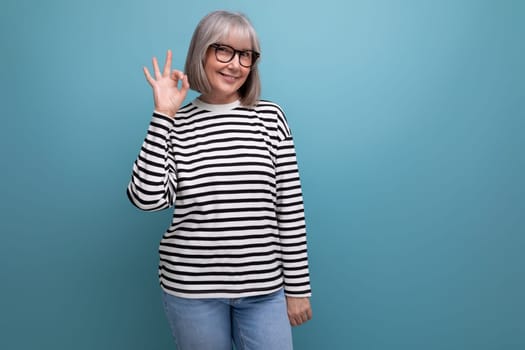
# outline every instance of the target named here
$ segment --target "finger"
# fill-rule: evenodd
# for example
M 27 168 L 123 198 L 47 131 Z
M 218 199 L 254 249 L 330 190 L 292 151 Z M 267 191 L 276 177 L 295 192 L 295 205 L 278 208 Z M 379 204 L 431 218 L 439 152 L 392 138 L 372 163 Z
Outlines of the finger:
M 158 64 L 157 58 L 155 57 L 154 56 L 152 60 L 153 66 L 155 77 L 155 79 L 157 79 L 161 78 L 161 75 L 160 70 Z
M 150 73 L 147 67 L 143 67 L 143 71 L 146 78 L 146 79 L 150 85 L 153 85 L 154 81 L 150 74 Z
M 307 310 L 302 312 L 299 312 L 289 316 L 290 321 L 291 325 L 295 327 L 307 322 L 312 319 L 312 315 L 311 308 Z
M 291 314 L 293 315 L 289 315 L 290 324 L 295 327 L 301 324 L 301 320 L 299 315 L 297 314 Z
M 183 79 L 184 75 L 183 73 L 177 70 L 173 70 L 171 77 L 174 80 L 178 83 L 178 81 Z
M 187 75 L 183 75 L 182 81 L 181 92 L 182 99 L 185 99 L 190 87 Z
M 182 83 L 182 90 L 185 94 L 189 89 L 190 87 L 189 83 L 188 76 L 184 74 L 183 76 Z
M 174 70 L 172 74 L 172 79 L 176 81 L 178 85 L 178 81 L 181 80 L 182 82 L 182 84 L 180 90 L 182 94 L 186 95 L 190 87 L 188 77 L 183 72 L 176 70 Z
M 292 326 L 298 326 L 304 323 L 306 320 L 305 321 L 301 315 L 297 315 L 297 316 L 293 318 Z
M 310 319 L 307 314 L 303 314 L 301 317 L 301 324 L 303 324 L 309 321 Z
M 301 311 L 301 315 L 304 315 L 305 320 L 307 321 L 311 319 L 312 317 L 312 311 L 311 307 L 306 307 L 302 313 Z
M 164 67 L 163 75 L 165 76 L 169 76 L 170 75 L 172 59 L 172 54 L 171 50 L 168 50 L 166 55 L 166 59 Z

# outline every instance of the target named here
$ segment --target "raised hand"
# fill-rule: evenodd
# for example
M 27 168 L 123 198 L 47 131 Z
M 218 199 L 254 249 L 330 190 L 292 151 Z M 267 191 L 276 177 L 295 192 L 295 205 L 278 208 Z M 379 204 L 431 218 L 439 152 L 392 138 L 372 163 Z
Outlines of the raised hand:
M 151 75 L 147 67 L 143 68 L 145 76 L 153 91 L 154 99 L 154 106 L 156 111 L 167 115 L 173 118 L 186 97 L 189 87 L 188 77 L 182 71 L 176 70 L 171 71 L 172 55 L 171 49 L 167 51 L 165 64 L 162 73 L 159 68 L 157 60 L 154 56 L 153 60 L 154 78 Z M 182 81 L 181 88 L 178 87 L 180 81 Z

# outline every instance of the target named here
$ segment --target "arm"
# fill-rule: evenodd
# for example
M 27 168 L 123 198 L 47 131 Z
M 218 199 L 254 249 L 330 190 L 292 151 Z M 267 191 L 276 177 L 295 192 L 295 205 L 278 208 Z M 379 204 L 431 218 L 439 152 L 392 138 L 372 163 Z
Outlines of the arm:
M 169 138 L 169 133 L 173 125 L 173 119 L 154 112 L 147 134 L 137 158 L 134 163 L 132 177 L 127 189 L 127 195 L 131 202 L 137 207 L 143 210 L 150 211 L 160 210 L 173 205 L 175 200 L 176 180 L 176 176 L 174 158 L 171 151 L 172 147 Z
M 302 192 L 296 158 L 294 145 L 291 136 L 290 136 L 280 142 L 277 151 L 276 164 L 277 182 L 277 218 L 281 242 L 286 296 L 297 297 L 309 297 L 311 293 L 310 289 L 307 253 L 306 230 Z
M 307 253 L 306 230 L 303 200 L 294 144 L 292 137 L 284 117 L 282 117 L 279 129 L 283 139 L 279 142 L 276 159 L 277 187 L 277 217 L 281 240 L 285 288 L 288 316 L 292 326 L 297 326 L 306 322 L 312 318 L 312 311 L 309 299 L 311 294 L 310 285 Z
M 155 110 L 139 155 L 134 164 L 132 177 L 127 189 L 127 194 L 131 202 L 140 209 L 152 211 L 166 208 L 173 205 L 175 200 L 176 180 L 176 169 L 170 141 L 170 132 L 173 127 L 173 119 L 175 115 L 186 96 L 189 87 L 188 78 L 182 72 L 175 70 L 171 71 L 172 53 L 168 50 L 165 64 L 162 74 L 159 68 L 157 59 L 153 58 L 154 77 L 152 77 L 148 69 L 144 66 L 144 74 L 153 91 Z M 179 81 L 183 84 L 178 88 Z

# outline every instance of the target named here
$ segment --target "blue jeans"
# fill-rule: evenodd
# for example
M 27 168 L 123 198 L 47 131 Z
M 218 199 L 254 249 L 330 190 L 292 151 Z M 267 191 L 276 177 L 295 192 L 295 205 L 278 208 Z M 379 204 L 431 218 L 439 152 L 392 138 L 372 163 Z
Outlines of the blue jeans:
M 232 340 L 237 350 L 293 350 L 291 328 L 287 314 L 286 302 L 283 289 L 267 295 L 251 297 L 230 299 L 190 299 L 177 297 L 162 291 L 165 310 L 178 350 L 232 350 Z

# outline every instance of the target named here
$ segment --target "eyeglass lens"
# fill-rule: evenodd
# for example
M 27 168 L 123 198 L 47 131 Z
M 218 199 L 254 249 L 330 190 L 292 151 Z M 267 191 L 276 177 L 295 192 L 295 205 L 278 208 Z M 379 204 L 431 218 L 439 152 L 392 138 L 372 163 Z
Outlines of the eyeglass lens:
M 217 60 L 223 63 L 227 63 L 231 61 L 234 57 L 236 53 L 239 53 L 239 62 L 242 66 L 247 67 L 251 67 L 254 63 L 256 57 L 252 51 L 244 51 L 236 50 L 228 46 L 216 44 L 214 47 Z

